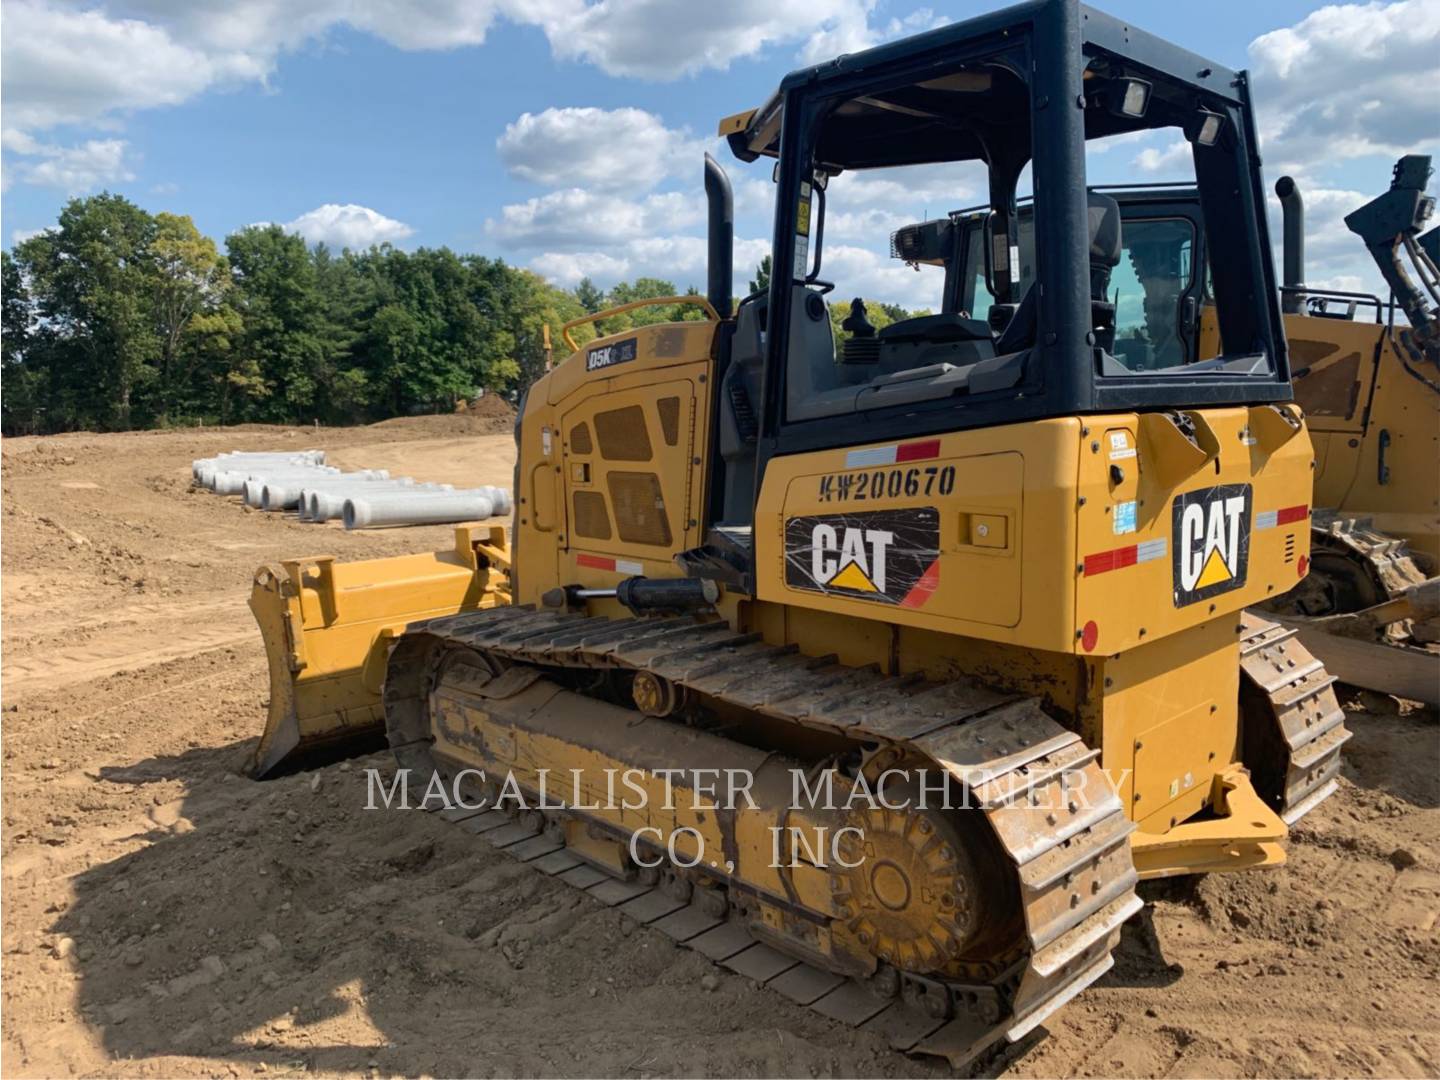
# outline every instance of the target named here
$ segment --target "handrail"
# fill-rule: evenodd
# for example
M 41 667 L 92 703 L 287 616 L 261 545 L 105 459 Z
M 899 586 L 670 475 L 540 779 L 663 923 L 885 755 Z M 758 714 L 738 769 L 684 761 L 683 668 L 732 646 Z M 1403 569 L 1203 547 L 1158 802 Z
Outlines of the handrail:
M 720 316 L 706 297 L 696 294 L 689 295 L 641 299 L 574 319 L 564 324 L 562 328 L 562 337 L 572 352 L 578 351 L 579 347 L 569 333 L 573 328 L 605 318 L 625 313 L 642 307 L 675 304 L 687 304 L 702 307 L 711 321 L 720 321 Z
M 1382 317 L 1384 302 L 1375 294 L 1331 289 L 1301 284 L 1299 285 L 1283 285 L 1279 287 L 1279 292 L 1305 297 L 1328 298 L 1360 302 L 1374 305 L 1376 314 L 1375 321 L 1377 325 L 1383 323 Z

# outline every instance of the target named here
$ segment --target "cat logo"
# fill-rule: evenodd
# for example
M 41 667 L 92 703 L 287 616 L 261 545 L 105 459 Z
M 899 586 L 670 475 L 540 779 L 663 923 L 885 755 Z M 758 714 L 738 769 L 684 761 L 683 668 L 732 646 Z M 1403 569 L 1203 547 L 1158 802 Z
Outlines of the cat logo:
M 939 587 L 939 515 L 934 506 L 847 514 L 791 517 L 785 524 L 785 580 L 789 587 L 834 596 L 914 607 L 923 606 Z
M 813 526 L 811 539 L 812 577 L 817 584 L 864 592 L 886 592 L 886 550 L 894 542 L 894 533 L 888 530 L 844 527 L 842 536 L 835 526 L 820 521 Z
M 1172 509 L 1174 605 L 1181 607 L 1242 587 L 1246 582 L 1251 524 L 1251 485 L 1231 484 L 1182 494 L 1174 500 Z

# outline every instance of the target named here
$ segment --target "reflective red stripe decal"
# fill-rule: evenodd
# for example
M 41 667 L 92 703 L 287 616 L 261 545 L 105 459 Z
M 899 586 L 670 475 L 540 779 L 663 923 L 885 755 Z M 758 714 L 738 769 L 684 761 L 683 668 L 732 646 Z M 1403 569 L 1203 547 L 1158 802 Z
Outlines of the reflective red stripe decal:
M 1276 522 L 1277 526 L 1304 520 L 1308 517 L 1309 509 L 1308 505 L 1300 505 L 1279 509 L 1276 513 Z
M 1133 565 L 1137 562 L 1137 545 L 1130 545 L 1123 548 L 1114 549 L 1086 556 L 1084 563 L 1084 575 L 1090 576 Z
M 576 565 L 580 566 L 611 571 L 616 569 L 616 559 L 580 553 L 576 555 Z
M 904 444 L 897 446 L 895 458 L 896 463 L 933 459 L 938 457 L 940 453 L 940 440 L 933 439 L 924 441 Z

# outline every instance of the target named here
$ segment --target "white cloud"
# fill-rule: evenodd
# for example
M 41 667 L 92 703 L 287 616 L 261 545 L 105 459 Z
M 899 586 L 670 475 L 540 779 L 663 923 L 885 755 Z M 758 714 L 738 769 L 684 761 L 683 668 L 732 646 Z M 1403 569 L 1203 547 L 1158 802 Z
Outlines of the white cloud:
M 616 245 L 612 249 L 569 252 L 547 251 L 532 259 L 528 266 L 557 285 L 572 288 L 582 277 L 588 277 L 604 289 L 619 281 L 649 276 L 671 281 L 680 291 L 691 285 L 704 288 L 707 256 L 705 240 L 697 236 L 671 235 L 640 238 Z M 734 287 L 737 296 L 741 295 L 759 262 L 771 250 L 768 239 L 736 239 L 734 247 Z
M 12 245 L 18 245 L 34 237 L 50 231 L 48 227 L 44 228 L 32 229 L 17 229 L 13 230 L 11 235 Z
M 1432 0 L 1401 0 L 1395 3 L 1340 4 L 1322 7 L 1294 25 L 1260 36 L 1249 47 L 1262 144 L 1269 172 L 1303 174 L 1345 158 L 1368 154 L 1391 156 L 1440 145 L 1440 68 L 1434 60 L 1440 53 L 1440 4 Z
M 126 161 L 127 142 L 117 139 L 90 140 L 74 146 L 63 146 L 42 142 L 19 132 L 7 131 L 3 139 L 4 148 L 21 158 L 12 162 L 11 168 L 19 179 L 29 184 L 57 189 L 69 195 L 80 195 L 108 184 L 131 180 L 135 177 Z
M 1149 130 L 1141 129 L 1133 131 L 1121 133 L 1087 141 L 1086 146 L 1086 155 L 1094 155 L 1103 154 L 1115 148 L 1146 140 L 1153 133 Z
M 673 175 L 701 176 L 702 154 L 708 144 L 692 138 L 687 131 L 667 128 L 658 116 L 637 108 L 602 109 L 588 108 L 549 108 L 538 114 L 525 113 L 508 125 L 496 143 L 501 161 L 514 176 L 555 188 L 581 182 L 593 190 L 644 190 Z
M 129 110 L 177 104 L 220 82 L 261 78 L 269 67 L 261 58 L 230 50 L 205 51 L 176 41 L 165 28 L 135 19 L 111 19 L 99 10 L 78 11 L 35 0 L 8 0 L 0 11 L 3 22 L 3 60 L 0 64 L 7 130 L 35 131 L 66 123 L 92 123 Z
M 1193 153 L 1190 143 L 1184 139 L 1179 139 L 1162 148 L 1146 147 L 1133 159 L 1132 164 L 1144 172 L 1153 173 L 1163 172 L 1183 174 L 1184 178 L 1193 180 Z
M 721 70 L 779 44 L 803 44 L 801 53 L 810 60 L 944 22 L 927 9 L 872 27 L 874 0 L 814 0 L 806 5 L 747 0 L 703 4 L 676 0 L 369 0 L 123 0 L 123 15 L 62 0 L 6 0 L 0 32 L 0 74 L 7 131 L 31 135 L 65 124 L 114 128 L 135 110 L 178 105 L 214 89 L 266 83 L 281 54 L 322 38 L 335 26 L 347 26 L 411 51 L 482 45 L 497 18 L 542 29 L 555 57 L 591 63 L 609 74 L 666 80 L 705 70 Z M 599 161 L 601 179 L 585 178 L 593 188 L 635 186 L 674 169 L 701 144 L 637 110 L 594 110 L 603 128 L 641 120 L 624 133 L 636 142 L 596 140 L 590 145 L 612 151 L 620 166 Z M 558 184 L 563 160 L 538 140 L 543 133 L 560 136 L 565 144 L 580 150 L 577 110 L 554 109 L 518 120 L 500 141 L 514 172 L 548 184 Z M 69 185 L 84 183 L 86 174 L 53 164 L 37 171 L 11 170 L 3 178 Z M 643 145 L 663 151 L 641 169 L 625 167 L 640 160 Z M 592 162 L 597 152 L 583 145 Z
M 372 209 L 354 204 L 332 204 L 323 205 L 301 215 L 283 226 L 288 231 L 299 233 L 310 243 L 322 242 L 334 247 L 361 249 L 384 243 L 396 243 L 411 236 L 415 231 L 411 226 L 381 214 Z
M 481 45 L 498 17 L 543 29 L 557 58 L 586 61 L 613 75 L 669 80 L 710 68 L 720 70 L 777 44 L 806 42 L 803 55 L 816 60 L 842 47 L 851 50 L 940 22 L 927 8 L 875 28 L 869 24 L 875 0 L 815 0 L 805 5 L 749 0 L 701 4 L 688 0 L 432 0 L 421 3 L 385 0 L 362 4 L 347 0 L 128 0 L 123 18 L 97 6 L 82 10 L 56 0 L 7 0 L 3 9 L 3 87 L 7 127 L 34 132 L 62 124 L 110 122 L 133 110 L 179 104 L 215 87 L 265 81 L 282 52 L 299 47 L 341 24 L 371 34 L 402 49 L 429 50 Z
M 486 230 L 491 236 L 515 247 L 581 251 L 612 246 L 649 236 L 670 234 L 675 230 L 700 223 L 706 210 L 700 195 L 673 192 L 649 195 L 638 201 L 579 188 L 569 188 L 503 207 L 499 219 L 486 220 Z
M 939 216 L 975 202 L 985 187 L 985 168 L 977 163 L 959 163 L 847 172 L 832 179 L 827 189 L 829 213 L 877 209 L 900 215 L 907 221 L 919 220 L 920 215 Z
M 127 0 L 126 8 L 172 27 L 177 36 L 207 48 L 232 48 L 271 55 L 283 49 L 294 48 L 340 24 L 371 34 L 400 48 L 411 50 L 443 49 L 482 44 L 497 17 L 508 14 L 517 21 L 528 22 L 545 11 L 547 4 L 508 0 L 371 0 L 362 4 L 347 0 Z
M 819 63 L 837 56 L 862 51 L 887 41 L 920 33 L 949 23 L 950 19 L 927 8 L 920 9 L 903 18 L 892 18 L 882 26 L 871 25 L 870 18 L 874 5 L 873 0 L 867 2 L 851 4 L 837 14 L 832 21 L 811 35 L 800 52 L 800 59 L 807 64 Z
M 825 299 L 832 304 L 848 304 L 851 299 L 858 296 L 868 300 L 895 303 L 911 309 L 927 308 L 933 311 L 940 310 L 944 274 L 942 268 L 927 266 L 914 268 L 869 247 L 826 243 L 822 277 L 836 283 L 836 290 Z
M 590 4 L 573 1 L 555 3 L 535 20 L 543 26 L 556 57 L 591 62 L 608 74 L 670 80 L 708 69 L 726 70 L 735 60 L 753 57 L 772 45 L 800 42 L 817 32 L 853 26 L 873 7 L 873 0 L 813 0 L 805 5 L 768 0 L 732 0 L 702 3 L 691 0 L 603 0 Z
M 566 288 L 573 288 L 582 279 L 588 277 L 605 287 L 626 278 L 629 270 L 629 261 L 623 257 L 603 252 L 590 251 L 586 252 L 546 252 L 531 260 L 530 267 L 556 285 Z

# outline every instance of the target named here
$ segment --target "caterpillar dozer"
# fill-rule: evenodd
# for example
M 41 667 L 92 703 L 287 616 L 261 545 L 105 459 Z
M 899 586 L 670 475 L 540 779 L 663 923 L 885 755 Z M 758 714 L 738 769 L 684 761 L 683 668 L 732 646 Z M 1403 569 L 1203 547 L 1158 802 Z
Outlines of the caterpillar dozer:
M 1430 174 L 1429 157 L 1408 155 L 1396 164 L 1391 189 L 1346 218 L 1392 288 L 1389 304 L 1372 294 L 1326 290 L 1304 282 L 1304 211 L 1300 188 L 1287 176 L 1274 185 L 1284 213 L 1282 306 L 1296 402 L 1305 412 L 1317 462 L 1309 571 L 1290 591 L 1264 600 L 1261 608 L 1295 627 L 1332 673 L 1349 683 L 1440 706 L 1440 580 L 1434 576 L 1440 554 L 1440 500 L 1434 480 L 1440 465 L 1440 313 L 1435 296 L 1437 273 L 1429 249 L 1440 241 L 1440 228 L 1420 235 L 1434 203 L 1423 191 Z M 1209 261 L 1199 197 L 1193 183 L 1106 186 L 1121 210 L 1123 251 L 1110 285 L 1117 308 L 1116 352 L 1149 370 L 1214 352 L 1218 325 L 1206 285 Z M 943 311 L 981 311 L 1001 326 L 1011 310 L 989 294 L 983 257 L 985 206 L 897 229 L 891 251 L 912 263 L 944 267 Z M 1022 199 L 1016 251 L 1021 282 L 1034 280 L 1033 211 Z M 1402 249 L 1413 267 L 1413 278 L 1401 260 Z
M 773 277 L 765 289 L 732 303 L 733 207 L 726 173 L 707 155 L 708 292 L 652 302 L 694 304 L 706 319 L 639 327 L 578 344 L 565 327 L 569 355 L 528 389 L 517 419 L 514 529 L 460 526 L 451 552 L 349 564 L 313 557 L 258 570 L 251 600 L 271 661 L 271 711 L 252 766 L 256 777 L 387 740 L 404 775 L 442 779 L 471 798 L 441 811 L 446 820 L 807 1007 L 960 1066 L 994 1043 L 1021 1040 L 1106 970 L 1143 878 L 1279 866 L 1289 825 L 1335 791 L 1347 730 L 1327 673 L 1286 628 L 1245 612 L 1305 575 L 1314 452 L 1292 385 L 1268 240 L 1248 79 L 1072 0 L 1037 0 L 793 73 L 765 105 L 722 120 L 719 132 L 742 163 L 774 161 Z M 876 328 L 853 303 L 838 347 L 826 297 L 826 192 L 836 177 L 972 162 L 987 176 L 987 270 L 998 303 L 1012 306 L 1002 328 L 950 310 Z M 1152 369 L 1118 348 L 1108 285 L 1124 245 L 1118 204 L 1085 184 L 1086 140 L 1168 128 L 1190 141 L 1213 270 L 1215 352 Z M 1014 273 L 1018 182 L 1033 173 L 1034 279 Z M 744 798 L 716 795 L 716 776 L 743 777 Z

